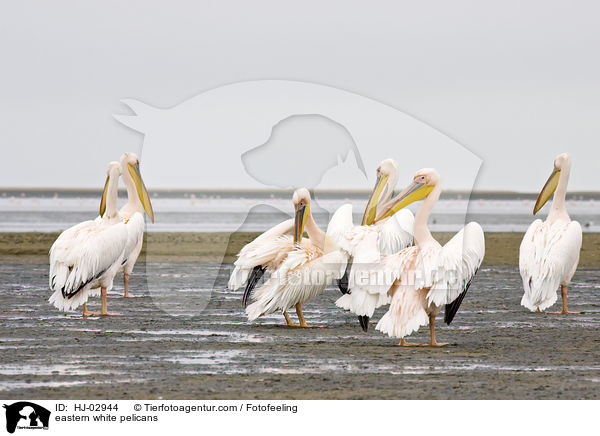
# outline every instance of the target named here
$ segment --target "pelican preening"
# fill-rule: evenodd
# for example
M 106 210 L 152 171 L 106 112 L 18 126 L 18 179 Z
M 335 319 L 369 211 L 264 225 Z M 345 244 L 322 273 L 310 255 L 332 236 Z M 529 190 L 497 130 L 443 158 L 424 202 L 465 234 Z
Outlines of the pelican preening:
M 557 287 L 561 286 L 562 306 L 562 314 L 570 313 L 567 306 L 567 296 L 568 286 L 577 268 L 582 241 L 582 230 L 579 222 L 571 220 L 566 210 L 565 201 L 571 166 L 571 158 L 566 152 L 555 158 L 553 171 L 543 188 L 538 197 L 533 210 L 534 215 L 539 211 L 554 193 L 554 197 L 550 211 L 545 221 L 538 219 L 532 223 L 525 234 L 520 247 L 519 264 L 520 273 L 523 281 L 524 294 L 520 303 L 531 311 L 542 311 L 553 305 L 557 299 Z
M 295 219 L 286 221 L 269 230 L 244 247 L 240 252 L 229 281 L 229 289 L 237 289 L 246 281 L 246 287 L 242 301 L 245 306 L 250 295 L 255 300 L 246 310 L 249 321 L 278 310 L 282 310 L 287 324 L 292 326 L 287 310 L 295 305 L 301 327 L 307 327 L 301 309 L 303 304 L 323 291 L 332 281 L 341 279 L 348 263 L 353 257 L 358 256 L 349 272 L 351 286 L 355 285 L 352 277 L 362 261 L 373 261 L 373 256 L 369 257 L 362 254 L 369 252 L 394 252 L 412 243 L 412 214 L 405 210 L 400 221 L 396 221 L 396 217 L 378 226 L 369 227 L 375 217 L 377 204 L 390 199 L 397 179 L 397 164 L 391 159 L 385 159 L 377 169 L 377 181 L 366 207 L 361 226 L 354 226 L 352 222 L 352 206 L 348 204 L 340 207 L 334 214 L 325 233 L 318 228 L 310 212 L 310 195 L 304 187 L 294 193 L 293 200 L 296 212 Z M 348 295 L 348 307 L 360 299 L 360 290 L 343 289 Z M 266 270 L 272 275 L 263 286 L 252 293 L 254 287 Z M 309 241 L 301 238 L 305 224 Z M 361 326 L 368 322 L 368 318 L 361 317 Z M 288 235 L 294 228 L 294 238 Z M 371 306 L 378 305 L 376 300 Z
M 309 327 L 303 315 L 302 305 L 323 291 L 333 280 L 341 278 L 345 265 L 344 256 L 328 242 L 328 237 L 318 226 L 314 220 L 310 208 L 310 194 L 307 189 L 302 188 L 295 191 L 292 199 L 295 210 L 295 218 L 283 222 L 269 230 L 245 246 L 240 252 L 229 281 L 229 289 L 237 289 L 247 282 L 242 300 L 245 307 L 250 297 L 255 301 L 246 308 L 246 313 L 250 321 L 266 314 L 281 310 L 288 326 Z M 253 290 L 266 270 L 271 276 L 259 289 Z M 287 312 L 293 306 L 296 311 L 300 324 L 294 324 Z M 309 238 L 302 238 L 305 228 Z
M 437 342 L 435 335 L 435 318 L 441 307 L 445 305 L 445 322 L 450 325 L 484 257 L 485 245 L 483 230 L 479 224 L 472 222 L 468 224 L 446 244 L 442 246 L 433 238 L 427 226 L 428 218 L 441 193 L 440 176 L 434 169 L 422 169 L 415 174 L 412 184 L 396 197 L 382 207 L 382 211 L 377 214 L 375 221 L 383 220 L 411 203 L 424 199 L 416 214 L 414 222 L 414 237 L 416 245 L 405 249 L 395 254 L 383 256 L 379 264 L 380 277 L 388 277 L 389 281 L 383 281 L 373 288 L 392 297 L 389 309 L 377 324 L 376 329 L 393 337 L 401 338 L 400 345 L 410 345 L 403 339 L 421 326 L 430 324 L 430 341 L 428 345 L 434 346 L 445 345 Z
M 133 264 L 139 253 L 138 246 L 144 230 L 144 221 L 143 214 L 137 210 L 139 204 L 153 220 L 153 210 L 139 170 L 139 161 L 133 153 L 124 153 L 120 162 L 111 162 L 108 168 L 106 181 L 100 204 L 100 215 L 94 220 L 85 221 L 70 228 L 61 233 L 50 249 L 50 268 L 49 279 L 50 289 L 54 291 L 48 301 L 61 310 L 71 310 L 83 305 L 83 316 L 92 315 L 112 315 L 107 310 L 106 293 L 112 288 L 114 278 L 121 269 L 127 270 L 133 256 Z M 129 182 L 133 187 L 139 200 L 138 205 L 130 198 L 122 213 L 117 209 L 118 181 L 120 176 L 124 176 L 130 193 Z M 86 306 L 89 296 L 98 295 L 98 287 L 101 295 L 101 311 L 97 313 L 88 312 Z
M 370 273 L 375 265 L 379 262 L 381 254 L 390 254 L 412 245 L 413 241 L 412 235 L 414 218 L 412 213 L 405 209 L 374 223 L 378 206 L 390 200 L 397 181 L 397 163 L 392 159 L 386 159 L 378 165 L 376 182 L 364 212 L 360 227 L 352 224 L 352 205 L 348 204 L 342 206 L 335 212 L 329 225 L 332 237 L 349 259 L 346 273 L 347 283 L 340 283 L 340 289 L 344 295 L 335 302 L 338 307 L 351 311 L 359 316 L 359 323 L 364 331 L 368 330 L 369 319 L 373 314 L 375 309 L 389 302 L 388 296 L 370 292 Z

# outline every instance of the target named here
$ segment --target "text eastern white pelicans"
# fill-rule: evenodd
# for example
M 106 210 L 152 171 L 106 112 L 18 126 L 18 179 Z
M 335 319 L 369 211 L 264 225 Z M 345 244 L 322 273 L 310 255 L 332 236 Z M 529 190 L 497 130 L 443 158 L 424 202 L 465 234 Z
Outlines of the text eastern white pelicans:
M 413 202 L 424 199 L 415 216 L 414 227 L 415 246 L 407 248 L 396 254 L 384 256 L 380 262 L 381 279 L 380 292 L 391 295 L 392 300 L 388 311 L 379 322 L 376 328 L 392 337 L 401 338 L 400 346 L 413 345 L 405 342 L 404 337 L 410 335 L 421 326 L 430 324 L 430 341 L 428 345 L 435 346 L 446 345 L 437 342 L 435 336 L 435 318 L 440 308 L 445 305 L 445 322 L 449 325 L 456 313 L 484 257 L 485 245 L 483 230 L 479 224 L 472 222 L 468 224 L 446 244 L 442 246 L 433 238 L 427 226 L 427 221 L 432 209 L 441 194 L 440 175 L 433 169 L 422 169 L 415 174 L 412 184 L 395 198 L 383 206 L 383 210 L 376 217 L 375 221 L 385 218 Z
M 562 299 L 562 314 L 570 313 L 567 306 L 567 288 L 577 268 L 582 241 L 582 230 L 579 222 L 571 220 L 566 210 L 565 201 L 571 166 L 571 158 L 566 152 L 555 158 L 553 171 L 539 195 L 533 210 L 534 215 L 539 211 L 554 193 L 554 197 L 550 211 L 546 220 L 537 219 L 530 226 L 525 234 L 520 247 L 519 265 L 524 288 L 524 294 L 520 303 L 531 311 L 542 311 L 554 304 L 557 299 L 557 289 L 560 284 Z

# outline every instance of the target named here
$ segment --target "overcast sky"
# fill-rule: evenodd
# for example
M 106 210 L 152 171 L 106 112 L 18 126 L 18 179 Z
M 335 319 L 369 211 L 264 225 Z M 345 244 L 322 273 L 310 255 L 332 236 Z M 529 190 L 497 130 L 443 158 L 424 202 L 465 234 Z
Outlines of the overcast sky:
M 475 188 L 538 192 L 552 169 L 553 157 L 567 150 L 573 158 L 570 190 L 600 190 L 597 176 L 600 159 L 600 6 L 595 2 L 505 1 L 372 2 L 273 1 L 231 2 L 144 1 L 39 1 L 3 2 L 0 8 L 0 144 L 0 187 L 101 187 L 108 162 L 127 150 L 140 152 L 144 136 L 118 123 L 111 115 L 131 113 L 119 100 L 132 97 L 159 108 L 171 108 L 205 91 L 231 83 L 262 79 L 297 80 L 332 86 L 380 101 L 403 111 L 441 131 L 484 160 Z M 178 168 L 167 168 L 147 184 L 156 187 L 167 186 Z M 202 153 L 228 153 L 207 144 L 190 151 L 189 159 L 202 159 Z

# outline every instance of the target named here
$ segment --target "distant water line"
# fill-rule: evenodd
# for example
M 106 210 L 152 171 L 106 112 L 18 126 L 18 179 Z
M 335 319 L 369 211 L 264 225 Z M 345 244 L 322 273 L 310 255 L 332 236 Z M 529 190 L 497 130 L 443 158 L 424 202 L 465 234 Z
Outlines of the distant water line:
M 286 192 L 267 193 L 245 192 L 202 193 L 198 192 L 161 192 L 151 194 L 155 215 L 155 223 L 147 226 L 148 232 L 209 232 L 262 231 L 291 216 L 290 194 Z M 98 212 L 99 200 L 96 191 L 0 191 L 0 232 L 58 232 L 82 221 L 95 218 Z M 469 221 L 478 221 L 487 232 L 524 232 L 534 219 L 532 212 L 535 196 L 528 194 L 492 193 L 486 196 L 480 193 L 473 195 L 469 202 L 467 194 L 448 194 L 439 201 L 430 220 L 431 229 L 437 232 L 456 231 Z M 318 224 L 325 229 L 331 212 L 345 202 L 353 205 L 354 221 L 359 223 L 366 201 L 366 193 L 316 193 L 313 204 L 313 213 Z M 567 201 L 567 207 L 572 219 L 578 220 L 582 225 L 584 232 L 600 232 L 600 194 L 571 195 Z M 419 204 L 414 204 L 409 207 L 414 212 Z M 545 215 L 546 209 L 539 214 L 542 219 Z M 121 197 L 120 204 L 126 201 Z

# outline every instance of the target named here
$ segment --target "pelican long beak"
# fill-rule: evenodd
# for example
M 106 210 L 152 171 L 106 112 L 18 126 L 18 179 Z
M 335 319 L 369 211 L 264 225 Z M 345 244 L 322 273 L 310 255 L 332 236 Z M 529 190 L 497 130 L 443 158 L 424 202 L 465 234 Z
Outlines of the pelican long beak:
M 303 235 L 304 229 L 309 211 L 309 207 L 307 204 L 303 206 L 297 206 L 296 209 L 294 227 L 294 244 L 301 242 Z
M 107 200 L 107 193 L 109 184 L 110 176 L 107 176 L 102 195 L 101 199 L 99 213 L 101 218 L 103 216 L 106 210 Z
M 382 210 L 375 218 L 373 222 L 376 222 L 386 218 L 392 215 L 401 209 L 416 201 L 422 200 L 433 190 L 433 186 L 417 182 L 413 182 L 408 188 L 382 206 Z
M 128 163 L 127 168 L 135 184 L 138 196 L 143 207 L 150 219 L 153 224 L 154 222 L 154 215 L 152 206 L 149 195 L 146 188 L 141 175 L 139 168 L 139 163 L 135 165 Z
M 560 175 L 560 170 L 555 168 L 554 169 L 541 191 L 538 197 L 533 210 L 533 216 L 540 210 L 553 194 L 557 187 Z
M 389 175 L 384 175 L 378 174 L 375 186 L 368 201 L 362 220 L 362 225 L 371 225 L 373 222 L 376 216 L 377 205 L 380 197 L 389 179 Z

